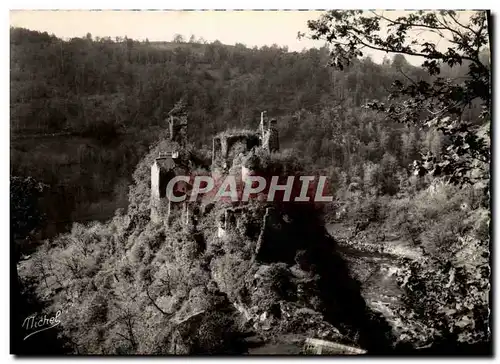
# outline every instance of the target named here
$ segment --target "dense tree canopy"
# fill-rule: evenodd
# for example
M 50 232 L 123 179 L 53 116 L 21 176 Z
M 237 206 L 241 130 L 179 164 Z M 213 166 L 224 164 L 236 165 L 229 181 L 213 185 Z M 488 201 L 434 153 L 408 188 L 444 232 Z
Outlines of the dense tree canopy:
M 452 181 L 461 182 L 487 178 L 487 165 L 489 161 L 489 145 L 483 137 L 478 135 L 475 126 L 483 124 L 490 119 L 491 88 L 489 56 L 483 52 L 489 45 L 487 12 L 479 11 L 461 17 L 453 10 L 433 11 L 420 11 L 397 17 L 385 16 L 383 12 L 354 11 L 332 11 L 325 14 L 318 20 L 308 22 L 314 39 L 323 39 L 332 44 L 331 61 L 334 66 L 342 69 L 354 59 L 363 55 L 363 48 L 401 55 L 417 56 L 423 58 L 422 67 L 431 77 L 427 80 L 411 78 L 399 67 L 404 80 L 397 80 L 392 84 L 387 101 L 370 102 L 366 106 L 386 113 L 388 117 L 397 121 L 435 128 L 451 140 L 438 155 L 426 154 L 422 163 L 415 164 L 417 174 L 428 171 L 435 175 L 449 175 Z M 451 68 L 464 65 L 468 68 L 465 76 L 455 78 L 439 76 L 444 65 Z M 477 121 L 464 118 L 464 110 L 473 104 L 479 105 L 483 111 Z M 483 173 L 473 173 L 479 168 Z

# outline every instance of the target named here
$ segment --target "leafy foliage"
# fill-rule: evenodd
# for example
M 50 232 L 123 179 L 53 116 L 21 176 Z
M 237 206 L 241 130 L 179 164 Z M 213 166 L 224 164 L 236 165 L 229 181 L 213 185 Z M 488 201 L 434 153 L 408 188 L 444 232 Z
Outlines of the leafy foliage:
M 332 64 L 341 69 L 350 64 L 352 59 L 362 56 L 362 48 L 403 55 L 423 57 L 422 67 L 431 76 L 429 80 L 414 80 L 400 70 L 405 79 L 404 81 L 397 80 L 393 82 L 386 102 L 375 101 L 367 103 L 367 107 L 384 113 L 393 120 L 425 127 L 435 128 L 443 133 L 449 140 L 448 145 L 436 156 L 427 153 L 422 162 L 415 162 L 414 169 L 419 174 L 429 172 L 435 175 L 449 176 L 451 181 L 456 183 L 475 182 L 486 179 L 489 160 L 489 147 L 485 139 L 477 135 L 477 130 L 474 126 L 488 121 L 491 117 L 491 83 L 489 58 L 485 60 L 482 53 L 489 44 L 487 14 L 483 11 L 477 11 L 464 20 L 453 10 L 413 12 L 393 19 L 376 12 L 367 13 L 359 10 L 351 11 L 330 11 L 317 20 L 308 23 L 313 39 L 324 39 L 334 47 L 331 52 Z M 451 68 L 462 64 L 468 67 L 466 77 L 459 79 L 438 77 L 444 64 Z M 478 120 L 463 120 L 464 109 L 474 103 L 478 103 L 483 110 Z M 419 35 L 426 32 L 439 36 L 436 42 Z M 439 45 L 440 40 L 449 45 L 446 49 Z M 479 167 L 480 177 L 473 174 Z M 482 162 L 481 166 L 475 165 L 476 161 Z

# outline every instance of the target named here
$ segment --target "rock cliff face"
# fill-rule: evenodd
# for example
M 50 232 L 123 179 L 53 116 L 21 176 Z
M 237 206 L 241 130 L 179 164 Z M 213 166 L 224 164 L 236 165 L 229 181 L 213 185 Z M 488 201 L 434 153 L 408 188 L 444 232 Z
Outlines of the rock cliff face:
M 109 223 L 84 226 L 75 224 L 73 231 L 48 244 L 20 267 L 20 277 L 36 282 L 37 295 L 52 304 L 53 311 L 63 310 L 67 316 L 79 318 L 62 322 L 60 329 L 77 352 L 84 354 L 218 354 L 240 353 L 261 354 L 336 353 L 394 353 L 429 345 L 436 330 L 431 318 L 426 321 L 417 316 L 418 304 L 408 309 L 407 271 L 422 260 L 419 251 L 411 250 L 395 238 L 381 249 L 359 241 L 348 246 L 339 230 L 325 230 L 321 206 L 309 203 L 269 202 L 258 194 L 248 201 L 209 201 L 202 198 L 190 204 L 171 204 L 164 214 L 159 208 L 152 217 L 151 210 L 164 197 L 162 175 L 168 178 L 171 164 L 157 159 L 169 151 L 178 173 L 232 175 L 241 179 L 243 166 L 251 167 L 252 173 L 283 176 L 300 174 L 300 166 L 292 154 L 271 152 L 257 145 L 246 143 L 244 137 L 217 160 L 214 172 L 213 159 L 188 146 L 167 140 L 156 144 L 137 168 L 129 196 L 130 203 L 127 213 L 118 213 Z M 479 294 L 464 295 L 464 302 L 454 302 L 459 295 L 453 285 L 454 275 L 466 272 L 450 270 L 440 276 L 437 287 L 452 291 L 449 304 L 441 314 L 442 325 L 471 326 L 471 321 L 462 312 L 463 306 L 474 307 L 474 300 L 483 299 Z M 464 247 L 456 257 L 472 277 L 486 258 L 473 255 L 481 249 L 474 241 L 463 241 Z M 458 318 L 446 322 L 448 313 Z M 487 291 L 481 287 L 475 290 L 481 294 Z M 474 329 L 461 331 L 473 335 Z M 434 278 L 425 276 L 424 282 Z
M 344 243 L 345 239 L 334 240 L 341 234 L 333 229 L 325 230 L 320 207 L 312 204 L 274 203 L 256 197 L 247 202 L 218 201 L 211 203 L 202 200 L 195 216 L 196 227 L 182 230 L 188 240 L 196 236 L 197 246 L 193 261 L 201 261 L 213 290 L 224 297 L 225 312 L 230 312 L 240 330 L 265 347 L 264 352 L 296 349 L 301 352 L 306 339 L 320 339 L 373 353 L 405 352 L 428 347 L 436 334 L 435 328 L 417 317 L 418 305 L 409 309 L 407 293 L 404 289 L 410 266 L 426 261 L 419 249 L 411 248 L 397 238 L 377 246 L 357 241 L 350 245 Z M 241 172 L 250 170 L 256 175 L 286 175 L 300 171 L 295 160 L 273 153 L 253 142 L 255 138 L 245 132 L 236 134 L 238 142 L 231 144 L 230 153 L 224 153 L 223 164 L 219 158 L 212 158 L 212 174 L 215 169 L 218 176 L 234 175 L 238 180 L 249 174 Z M 186 317 L 204 315 L 211 311 L 198 308 L 184 309 Z M 185 221 L 181 215 L 179 221 Z
M 207 285 L 211 289 L 188 293 L 198 297 L 206 297 L 196 300 L 187 298 L 173 314 L 179 325 L 170 348 L 176 353 L 184 353 L 189 345 L 182 345 L 182 340 L 187 340 L 192 328 L 201 325 L 204 316 L 213 314 L 214 308 L 207 304 L 207 297 L 217 293 L 222 301 L 218 304 L 239 328 L 238 330 L 250 336 L 255 346 L 272 345 L 274 354 L 279 354 L 279 347 L 286 351 L 293 347 L 300 352 L 307 338 L 321 339 L 356 348 L 370 352 L 385 352 L 390 350 L 392 341 L 390 328 L 378 314 L 365 304 L 358 282 L 350 273 L 345 261 L 336 251 L 336 242 L 325 230 L 321 215 L 321 208 L 313 204 L 263 202 L 256 196 L 248 202 L 206 201 L 201 200 L 197 209 L 195 227 L 176 229 L 176 224 L 164 225 L 159 217 L 150 223 L 178 234 L 180 241 L 197 240 L 188 265 L 199 265 L 206 275 Z M 241 146 L 236 152 L 231 143 L 231 154 L 223 148 L 224 163 L 220 163 L 220 155 L 212 159 L 218 175 L 233 175 L 240 179 L 242 167 L 251 159 L 253 172 L 263 175 L 269 174 L 280 175 L 298 171 L 296 161 L 292 158 L 283 157 L 253 143 L 251 134 L 235 133 Z M 171 271 L 185 259 L 172 259 L 169 264 Z M 178 221 L 181 226 L 185 219 L 180 215 Z M 231 135 L 225 137 L 224 141 L 234 139 Z M 188 247 L 177 247 L 184 251 Z
M 228 311 L 232 311 L 243 331 L 258 339 L 261 345 L 274 345 L 272 350 L 290 349 L 288 345 L 301 347 L 307 338 L 322 339 L 375 352 L 390 350 L 391 336 L 389 327 L 364 302 L 357 281 L 351 277 L 345 261 L 335 253 L 336 242 L 324 232 L 318 223 L 316 232 L 309 225 L 304 226 L 298 221 L 287 222 L 278 219 L 279 213 L 275 212 L 273 223 L 264 224 L 260 236 L 249 234 L 252 219 L 247 220 L 249 225 L 241 224 L 240 229 L 233 229 L 220 239 L 214 232 L 204 235 L 205 249 L 202 253 L 214 289 L 225 297 Z M 266 214 L 265 210 L 252 206 L 252 214 L 263 219 Z M 211 216 L 201 217 L 201 226 L 205 226 L 215 217 L 216 207 Z M 243 220 L 248 216 L 239 216 Z

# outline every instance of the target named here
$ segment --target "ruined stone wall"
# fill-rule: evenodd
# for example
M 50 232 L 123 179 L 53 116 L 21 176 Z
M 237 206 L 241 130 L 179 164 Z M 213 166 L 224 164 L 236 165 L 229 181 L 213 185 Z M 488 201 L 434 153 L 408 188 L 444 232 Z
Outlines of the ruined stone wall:
M 272 118 L 263 129 L 262 142 L 263 148 L 269 152 L 279 151 L 279 136 L 278 131 L 276 125 L 276 120 Z
M 182 223 L 185 229 L 189 231 L 193 231 L 196 230 L 198 222 L 198 218 L 200 214 L 200 210 L 196 203 L 192 203 L 187 201 L 183 202 Z
M 168 225 L 170 220 L 171 210 L 171 203 L 168 199 L 164 198 L 160 199 L 154 199 L 152 196 L 151 200 L 150 213 L 150 217 L 152 222 L 159 223 L 163 222 Z
M 174 172 L 167 170 L 159 165 L 158 162 L 162 163 L 166 159 L 171 157 L 169 156 L 157 158 L 151 167 L 151 197 L 156 200 L 164 198 L 166 195 L 166 189 L 168 182 L 173 176 Z M 174 165 L 171 159 L 168 165 L 171 167 Z
M 261 117 L 259 126 L 259 130 L 261 137 L 263 136 L 266 130 L 267 118 L 267 113 L 268 112 L 264 111 L 262 112 L 261 113 Z
M 156 164 L 157 163 L 154 163 L 151 168 L 151 199 L 152 203 L 159 201 L 160 197 L 160 170 Z
M 227 235 L 228 232 L 233 231 L 237 229 L 241 229 L 242 227 L 240 223 L 241 219 L 240 220 L 241 215 L 245 213 L 245 210 L 242 208 L 228 208 L 219 216 L 218 225 L 217 223 L 218 229 L 218 237 L 221 238 Z
M 174 172 L 161 167 L 159 164 L 165 162 L 172 155 L 168 153 L 157 158 L 151 167 L 151 182 L 150 186 L 151 190 L 150 199 L 150 212 L 151 220 L 155 222 L 161 222 L 162 219 L 167 218 L 167 222 L 170 215 L 170 202 L 166 197 L 166 188 L 170 179 L 174 176 Z M 173 163 L 170 159 L 170 166 L 173 166 Z
M 220 137 L 214 137 L 213 139 L 212 158 L 212 164 L 214 165 L 219 164 L 222 159 L 222 142 Z
M 150 189 L 151 187 L 150 208 L 150 217 L 153 222 L 159 222 L 161 214 L 162 207 L 160 182 L 161 180 L 161 173 L 160 169 L 156 163 L 151 166 L 151 184 Z
M 255 133 L 256 134 L 247 134 L 225 135 L 215 137 L 213 140 L 212 161 L 213 167 L 216 167 L 226 169 L 230 167 L 235 157 L 242 153 L 246 153 L 250 151 L 255 147 L 260 145 L 259 135 Z

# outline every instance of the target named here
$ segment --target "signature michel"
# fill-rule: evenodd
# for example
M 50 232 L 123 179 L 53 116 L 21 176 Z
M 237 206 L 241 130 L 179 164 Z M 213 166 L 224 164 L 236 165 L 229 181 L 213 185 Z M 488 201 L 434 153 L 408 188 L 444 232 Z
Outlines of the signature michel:
M 22 325 L 22 327 L 26 329 L 28 333 L 23 340 L 26 340 L 27 338 L 40 332 L 58 326 L 61 322 L 59 318 L 63 312 L 59 309 L 52 317 L 46 314 L 38 316 L 36 313 L 26 317 Z

